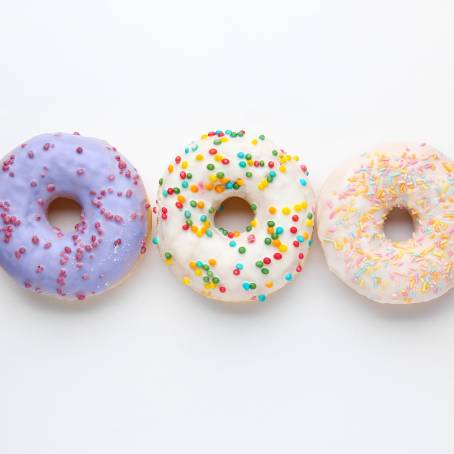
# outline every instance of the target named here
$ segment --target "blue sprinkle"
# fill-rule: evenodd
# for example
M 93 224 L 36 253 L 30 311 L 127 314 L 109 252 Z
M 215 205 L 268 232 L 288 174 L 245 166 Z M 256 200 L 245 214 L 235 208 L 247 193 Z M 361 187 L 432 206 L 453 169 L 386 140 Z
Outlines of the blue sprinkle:
M 293 277 L 291 273 L 287 273 L 289 274 L 286 274 L 284 278 L 286 279 L 284 280 L 291 281 Z
M 305 240 L 303 236 L 299 235 L 297 237 L 297 241 L 300 243 L 304 243 Z
M 182 182 L 182 186 L 183 188 L 187 188 L 188 187 L 188 183 L 186 180 Z
M 313 243 L 312 239 L 308 241 L 308 246 L 311 247 Z
M 207 220 L 207 216 L 205 215 L 201 215 L 200 217 L 200 221 L 203 222 L 205 222 Z
M 229 246 L 231 247 L 235 247 L 236 246 L 236 242 L 232 240 L 232 241 L 229 242 Z
M 245 168 L 247 164 L 246 163 L 245 161 L 241 161 L 240 160 L 239 165 L 241 168 Z
M 245 155 L 244 152 L 239 152 L 238 151 L 237 156 L 239 159 L 243 159 Z
M 159 243 L 159 238 L 155 236 L 154 238 L 153 236 L 152 242 L 155 246 L 156 245 Z
M 264 302 L 266 299 L 266 295 L 262 294 L 258 296 L 258 300 L 261 302 Z
M 233 183 L 229 181 L 229 182 L 226 183 L 226 188 L 228 189 L 232 189 L 233 187 Z
M 210 237 L 210 239 L 213 235 L 213 232 L 211 230 L 207 230 L 206 232 L 206 236 Z
M 276 172 L 274 171 L 270 171 L 269 174 L 272 178 L 275 178 L 276 176 Z
M 166 197 L 168 196 L 168 192 L 165 190 L 163 190 L 163 196 Z
M 249 290 L 250 288 L 250 286 L 248 282 L 244 282 L 242 285 L 245 290 Z
M 242 270 L 244 268 L 243 264 L 239 263 L 237 265 L 236 263 L 236 268 L 240 270 Z
M 304 179 L 300 179 L 300 183 L 302 186 L 306 186 L 307 185 L 307 181 Z
M 276 229 L 276 233 L 279 235 L 283 233 L 284 231 L 285 230 L 281 227 L 277 227 Z
M 187 146 L 185 149 L 185 154 L 188 154 L 189 153 L 189 149 Z
M 203 266 L 203 262 L 199 260 L 199 261 L 196 262 L 196 264 L 198 268 L 202 268 Z

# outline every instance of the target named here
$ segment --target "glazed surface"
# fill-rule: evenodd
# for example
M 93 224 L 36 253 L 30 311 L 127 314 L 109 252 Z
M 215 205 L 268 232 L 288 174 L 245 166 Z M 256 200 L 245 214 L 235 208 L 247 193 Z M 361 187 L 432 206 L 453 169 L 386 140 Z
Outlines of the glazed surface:
M 150 224 L 150 212 L 144 187 L 136 170 L 109 144 L 99 139 L 83 137 L 77 133 L 40 134 L 15 149 L 3 159 L 0 175 L 0 265 L 23 286 L 37 292 L 72 299 L 83 299 L 87 296 L 100 293 L 119 283 L 129 272 L 137 260 L 146 250 L 146 241 Z M 60 197 L 69 197 L 78 202 L 82 208 L 81 218 L 73 232 L 65 233 L 49 224 L 47 217 L 47 209 L 52 200 Z
M 371 152 L 363 154 L 338 167 L 327 180 L 320 194 L 318 205 L 318 233 L 330 269 L 357 292 L 375 301 L 385 303 L 413 303 L 427 301 L 441 295 L 454 286 L 454 162 L 427 144 L 396 143 L 382 145 Z M 395 207 L 406 208 L 413 218 L 415 229 L 412 237 L 406 241 L 397 242 L 389 240 L 384 233 L 384 223 L 389 212 Z
M 183 283 L 207 297 L 231 302 L 264 301 L 269 294 L 283 287 L 301 272 L 310 246 L 314 222 L 314 197 L 309 185 L 307 167 L 295 156 L 286 154 L 263 136 L 255 136 L 243 132 L 217 131 L 202 135 L 201 140 L 191 143 L 169 166 L 160 183 L 156 206 L 157 234 L 153 241 L 157 244 L 164 260 Z M 230 231 L 214 225 L 214 216 L 224 200 L 233 196 L 245 199 L 249 204 L 255 216 L 244 232 Z

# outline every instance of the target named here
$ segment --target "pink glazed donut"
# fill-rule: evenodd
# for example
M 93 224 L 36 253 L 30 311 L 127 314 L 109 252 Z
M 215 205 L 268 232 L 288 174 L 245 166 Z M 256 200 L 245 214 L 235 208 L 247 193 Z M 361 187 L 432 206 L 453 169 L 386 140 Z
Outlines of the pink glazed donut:
M 142 181 L 134 168 L 112 146 L 101 140 L 81 136 L 77 133 L 71 134 L 40 134 L 15 149 L 4 158 L 0 175 L 0 265 L 21 285 L 36 292 L 64 298 L 82 300 L 91 295 L 98 294 L 109 289 L 124 280 L 145 250 L 151 227 L 151 213 Z M 70 197 L 82 206 L 81 220 L 69 234 L 49 224 L 46 213 L 49 205 L 57 197 Z
M 348 285 L 371 300 L 383 303 L 415 303 L 431 300 L 450 290 L 454 285 L 454 165 L 451 160 L 429 145 L 412 143 L 383 144 L 372 151 L 354 158 L 337 168 L 327 180 L 320 194 L 317 212 L 318 234 L 330 269 Z M 412 237 L 406 241 L 392 241 L 384 234 L 384 223 L 389 212 L 396 207 L 407 209 L 413 219 L 415 229 Z

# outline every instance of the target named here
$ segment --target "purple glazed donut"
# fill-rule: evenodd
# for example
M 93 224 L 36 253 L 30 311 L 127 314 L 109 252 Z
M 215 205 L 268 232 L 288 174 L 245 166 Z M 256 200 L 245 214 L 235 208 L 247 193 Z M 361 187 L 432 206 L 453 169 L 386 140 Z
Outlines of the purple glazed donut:
M 109 144 L 99 139 L 83 137 L 78 134 L 57 133 L 36 136 L 15 149 L 3 159 L 0 175 L 0 265 L 23 286 L 36 292 L 68 299 L 84 299 L 88 296 L 101 293 L 120 283 L 129 274 L 141 255 L 145 253 L 147 241 L 151 228 L 151 212 L 144 187 L 136 170 Z M 47 209 L 50 203 L 58 197 L 72 198 L 82 206 L 81 219 L 72 232 L 65 233 L 58 228 L 51 226 L 47 218 Z

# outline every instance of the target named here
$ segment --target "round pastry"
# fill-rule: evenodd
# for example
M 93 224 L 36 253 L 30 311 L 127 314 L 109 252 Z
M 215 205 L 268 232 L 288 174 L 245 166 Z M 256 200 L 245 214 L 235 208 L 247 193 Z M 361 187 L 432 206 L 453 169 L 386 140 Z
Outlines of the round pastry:
M 425 144 L 410 144 L 387 144 L 353 159 L 338 168 L 327 180 L 320 194 L 318 205 L 318 232 L 329 268 L 347 284 L 361 294 L 372 300 L 383 303 L 414 303 L 430 300 L 441 295 L 454 286 L 454 163 L 435 149 Z M 384 233 L 384 223 L 389 212 L 395 207 L 407 209 L 414 221 L 414 233 L 408 240 L 398 242 L 390 240 Z
M 121 282 L 128 274 L 137 260 L 146 250 L 146 242 L 151 226 L 151 213 L 143 184 L 135 169 L 109 144 L 98 139 L 83 137 L 77 133 L 69 134 L 58 133 L 40 135 L 19 146 L 4 158 L 0 175 L 0 265 L 22 285 L 36 292 L 65 298 L 82 300 L 88 296 L 100 293 Z M 52 227 L 47 218 L 47 208 L 52 201 L 60 197 L 72 198 L 82 206 L 81 218 L 73 232 L 65 233 L 56 227 Z
M 310 246 L 314 222 L 314 197 L 309 185 L 307 168 L 299 162 L 298 157 L 288 155 L 263 136 L 250 136 L 243 131 L 235 132 L 228 130 L 212 132 L 202 135 L 201 140 L 190 144 L 168 167 L 165 175 L 160 181 L 156 211 L 157 227 L 157 236 L 153 239 L 166 263 L 182 282 L 206 297 L 231 302 L 264 301 L 269 294 L 283 287 L 301 272 Z M 234 196 L 247 200 L 254 214 L 254 218 L 243 232 L 227 230 L 214 224 L 214 217 L 224 200 Z

